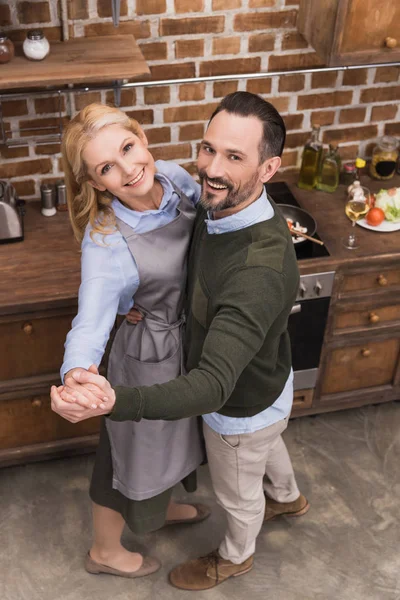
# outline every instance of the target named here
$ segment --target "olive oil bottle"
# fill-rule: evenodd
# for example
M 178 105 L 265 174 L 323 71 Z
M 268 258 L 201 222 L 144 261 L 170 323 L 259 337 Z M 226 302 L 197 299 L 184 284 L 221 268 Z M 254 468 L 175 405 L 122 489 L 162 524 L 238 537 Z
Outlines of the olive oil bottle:
M 310 190 L 316 187 L 323 147 L 321 143 L 318 139 L 319 135 L 319 127 L 313 127 L 310 139 L 306 143 L 304 147 L 298 185 L 300 188 Z
M 333 192 L 336 190 L 339 183 L 339 177 L 341 161 L 336 147 L 329 145 L 329 150 L 322 159 L 316 184 L 317 189 L 327 192 Z

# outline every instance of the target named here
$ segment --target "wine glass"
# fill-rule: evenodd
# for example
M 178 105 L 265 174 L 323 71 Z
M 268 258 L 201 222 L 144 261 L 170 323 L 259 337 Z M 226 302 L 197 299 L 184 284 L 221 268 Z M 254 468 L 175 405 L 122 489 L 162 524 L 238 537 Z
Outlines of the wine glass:
M 350 193 L 345 206 L 345 213 L 352 223 L 352 229 L 348 236 L 343 239 L 343 245 L 349 249 L 355 249 L 359 247 L 359 242 L 354 229 L 357 221 L 365 216 L 368 212 L 370 208 L 370 193 L 369 189 L 363 186 L 359 186 L 355 191 Z

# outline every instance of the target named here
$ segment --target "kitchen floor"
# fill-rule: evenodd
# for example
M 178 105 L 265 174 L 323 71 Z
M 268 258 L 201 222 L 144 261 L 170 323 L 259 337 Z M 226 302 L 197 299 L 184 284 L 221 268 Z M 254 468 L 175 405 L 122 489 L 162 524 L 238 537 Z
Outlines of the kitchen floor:
M 148 552 L 159 557 L 163 563 L 162 571 L 143 579 L 131 580 L 105 575 L 90 575 L 83 570 L 82 562 L 91 540 L 91 519 L 87 491 L 94 455 L 0 469 L 0 599 L 5 600 L 144 600 L 154 599 L 243 600 L 247 597 L 258 600 L 400 600 L 400 403 L 382 405 L 293 420 L 284 436 L 293 461 L 300 489 L 310 500 L 311 508 L 307 515 L 297 519 L 279 519 L 264 526 L 258 538 L 255 566 L 250 574 L 227 581 L 213 590 L 195 593 L 177 590 L 167 583 L 167 574 L 170 568 L 189 557 L 195 557 L 217 547 L 224 529 L 224 515 L 215 502 L 206 466 L 201 468 L 200 483 L 196 498 L 213 506 L 213 514 L 206 522 L 192 526 L 175 526 L 140 537 L 125 531 L 124 542 L 129 549 Z M 178 489 L 177 497 L 186 498 Z

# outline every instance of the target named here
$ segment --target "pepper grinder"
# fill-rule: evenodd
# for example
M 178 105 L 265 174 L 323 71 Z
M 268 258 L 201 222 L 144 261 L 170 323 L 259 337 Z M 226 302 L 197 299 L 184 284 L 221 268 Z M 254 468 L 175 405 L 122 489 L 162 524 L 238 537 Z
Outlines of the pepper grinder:
M 64 181 L 62 180 L 61 180 L 56 183 L 56 207 L 58 211 L 66 211 L 68 210 L 67 201 L 66 186 Z
M 55 197 L 55 191 L 53 186 L 49 184 L 42 184 L 40 189 L 41 193 L 41 213 L 47 217 L 52 216 L 56 214 Z

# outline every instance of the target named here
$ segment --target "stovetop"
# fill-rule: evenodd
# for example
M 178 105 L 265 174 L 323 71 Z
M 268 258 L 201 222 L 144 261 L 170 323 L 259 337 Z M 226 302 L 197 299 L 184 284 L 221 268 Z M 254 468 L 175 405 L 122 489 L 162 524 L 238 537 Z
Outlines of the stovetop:
M 301 207 L 291 192 L 288 186 L 285 182 L 272 182 L 265 185 L 267 192 L 277 204 L 287 204 L 292 206 Z M 331 255 L 326 248 L 327 247 L 308 241 L 299 245 L 295 244 L 296 255 L 299 260 L 322 257 Z M 317 233 L 313 236 L 318 239 L 321 239 Z

